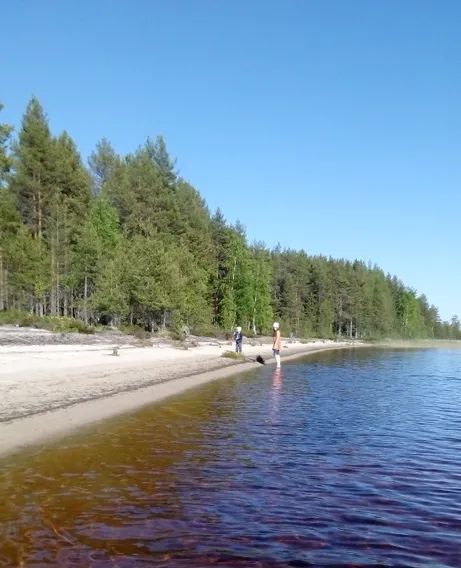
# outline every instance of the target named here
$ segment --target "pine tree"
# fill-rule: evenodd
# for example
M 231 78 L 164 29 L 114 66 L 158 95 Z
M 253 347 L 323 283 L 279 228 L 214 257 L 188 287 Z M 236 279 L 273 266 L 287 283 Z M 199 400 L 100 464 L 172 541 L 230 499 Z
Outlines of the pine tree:
M 7 152 L 8 143 L 13 128 L 8 125 L 0 123 L 0 310 L 7 308 L 9 303 L 9 287 L 8 283 L 9 275 L 9 250 L 12 240 L 18 229 L 20 220 L 14 205 L 11 192 L 3 188 L 3 184 L 6 174 L 10 168 L 10 159 Z M 0 102 L 0 111 L 4 108 Z
M 160 135 L 156 137 L 155 142 L 153 142 L 148 138 L 145 147 L 145 149 L 149 157 L 157 167 L 164 178 L 167 185 L 172 185 L 176 182 L 177 174 L 175 170 L 176 165 L 176 161 L 171 159 L 167 150 L 165 141 L 163 137 Z
M 50 183 L 54 189 L 55 199 L 49 206 L 48 217 L 45 221 L 47 242 L 50 253 L 51 273 L 50 305 L 49 310 L 51 315 L 67 315 L 73 304 L 73 290 L 72 267 L 74 263 L 76 244 L 80 235 L 83 221 L 88 214 L 90 198 L 90 179 L 81 162 L 80 156 L 73 141 L 66 132 L 53 141 L 53 148 L 54 158 L 53 169 L 50 173 Z
M 334 333 L 334 316 L 335 318 L 333 299 L 332 286 L 332 282 L 329 275 L 328 265 L 326 259 L 319 257 L 313 258 L 312 273 L 312 284 L 317 304 L 315 323 L 315 333 L 320 337 L 331 337 Z
M 129 279 L 128 270 L 132 265 L 132 260 L 127 256 L 125 245 L 127 244 L 122 242 L 113 257 L 106 260 L 99 271 L 96 275 L 95 289 L 90 300 L 90 305 L 92 312 L 103 317 L 103 322 L 119 325 L 123 318 L 128 316 L 130 309 L 130 305 L 129 301 L 130 295 L 128 284 Z M 83 316 L 87 309 L 86 303 L 83 306 Z
M 227 225 L 219 208 L 212 219 L 215 270 L 212 277 L 213 321 L 229 332 L 239 322 L 248 329 L 251 325 L 253 310 L 253 290 L 251 268 L 251 260 L 244 233 L 241 226 L 232 227 Z
M 10 170 L 10 159 L 7 151 L 9 139 L 13 129 L 10 125 L 0 123 L 0 187 L 3 181 L 4 175 Z M 0 113 L 3 108 L 3 106 L 0 102 Z
M 175 189 L 157 163 L 154 152 L 149 141 L 135 153 L 127 157 L 123 166 L 117 169 L 116 174 L 107 187 L 106 193 L 112 204 L 116 207 L 123 226 L 127 229 L 129 234 L 148 234 L 153 228 L 161 233 L 171 233 L 178 221 L 179 212 L 175 197 Z
M 123 254 L 122 241 L 122 236 L 120 232 L 118 218 L 115 210 L 104 197 L 98 197 L 91 202 L 89 212 L 80 232 L 75 247 L 74 262 L 70 276 L 69 285 L 76 292 L 77 308 L 85 324 L 95 317 L 91 312 L 91 307 L 101 308 L 102 312 L 107 313 L 109 309 L 108 305 L 101 306 L 102 300 L 92 301 L 91 297 L 99 284 L 99 297 L 104 296 L 101 274 L 107 271 L 113 281 L 117 265 L 116 258 L 117 254 Z M 126 294 L 121 294 L 121 305 L 117 311 L 117 315 L 125 314 L 126 310 Z M 114 298 L 110 303 L 110 308 L 113 309 L 116 301 Z M 110 265 L 109 269 L 105 265 Z
M 10 284 L 12 261 L 12 254 L 14 243 L 20 229 L 20 221 L 19 214 L 15 207 L 14 199 L 9 190 L 0 187 L 0 310 L 8 309 L 14 300 L 14 287 L 12 290 Z
M 271 301 L 272 270 L 270 252 L 266 250 L 262 244 L 255 244 L 252 248 L 252 264 L 251 295 L 251 328 L 254 334 L 268 332 L 270 328 L 273 317 Z
M 304 251 L 282 250 L 280 245 L 269 253 L 262 244 L 248 245 L 244 228 L 238 223 L 228 224 L 219 209 L 213 217 L 198 191 L 178 175 L 163 138 L 150 139 L 134 153 L 124 157 L 117 156 L 109 142 L 103 138 L 90 158 L 91 178 L 83 166 L 75 144 L 66 132 L 53 139 L 44 111 L 34 97 L 28 105 L 11 156 L 8 145 L 11 127 L 0 123 L 0 309 L 26 309 L 38 315 L 61 314 L 81 318 L 87 323 L 98 320 L 171 328 L 186 323 L 191 326 L 211 323 L 228 332 L 236 323 L 255 332 L 267 332 L 273 318 L 281 321 L 284 332 L 304 336 L 315 334 L 322 337 L 341 335 L 362 338 L 396 336 L 408 338 L 427 337 L 461 338 L 459 317 L 442 323 L 437 309 L 426 298 L 371 264 L 307 255 Z
M 21 225 L 11 245 L 10 254 L 10 264 L 11 274 L 9 282 L 14 291 L 15 298 L 10 307 L 22 309 L 26 309 L 40 317 L 45 315 L 46 303 L 45 295 L 50 286 L 50 278 L 48 256 L 48 252 L 43 240 L 34 238 L 26 226 Z
M 40 104 L 36 98 L 32 98 L 28 105 L 24 115 L 18 141 L 14 148 L 14 162 L 15 174 L 12 180 L 12 188 L 15 193 L 19 210 L 23 221 L 29 228 L 34 237 L 41 238 L 43 234 L 45 222 L 48 216 L 50 206 L 56 197 L 56 189 L 51 182 L 53 167 L 53 143 L 46 116 Z
M 391 334 L 393 327 L 394 311 L 391 291 L 383 274 L 379 269 L 375 268 L 370 275 L 371 287 L 371 302 L 372 336 L 378 338 L 387 337 Z
M 121 166 L 121 162 L 120 158 L 115 152 L 109 141 L 104 137 L 96 146 L 96 150 L 91 154 L 88 161 L 92 178 L 92 182 L 94 193 L 98 195 L 111 180 L 113 180 L 119 167 Z

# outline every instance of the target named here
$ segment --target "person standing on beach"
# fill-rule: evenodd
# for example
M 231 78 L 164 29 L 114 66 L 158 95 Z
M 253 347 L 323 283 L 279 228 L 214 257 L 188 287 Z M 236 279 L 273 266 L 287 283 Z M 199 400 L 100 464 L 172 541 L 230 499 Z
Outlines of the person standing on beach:
M 276 361 L 276 367 L 280 369 L 281 363 L 280 356 L 281 342 L 280 327 L 278 322 L 273 322 L 273 346 L 272 350 Z
M 239 326 L 237 326 L 235 332 L 234 331 L 235 350 L 238 354 L 242 352 L 243 338 L 242 328 Z

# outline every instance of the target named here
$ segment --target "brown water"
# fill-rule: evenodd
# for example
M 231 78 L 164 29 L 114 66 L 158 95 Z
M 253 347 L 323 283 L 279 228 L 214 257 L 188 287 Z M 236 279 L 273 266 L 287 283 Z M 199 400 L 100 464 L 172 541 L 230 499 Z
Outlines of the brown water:
M 291 567 L 302 566 L 461 566 L 461 353 L 446 351 L 381 352 L 373 350 L 320 355 L 284 367 L 280 373 L 270 367 L 195 390 L 170 401 L 106 423 L 56 444 L 0 461 L 0 566 L 157 566 L 161 567 L 244 566 Z

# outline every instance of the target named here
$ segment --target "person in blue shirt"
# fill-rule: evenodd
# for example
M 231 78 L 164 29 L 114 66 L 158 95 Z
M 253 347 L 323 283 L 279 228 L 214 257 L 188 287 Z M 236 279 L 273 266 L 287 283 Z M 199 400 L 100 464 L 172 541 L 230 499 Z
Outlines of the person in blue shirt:
M 234 331 L 235 350 L 238 354 L 242 352 L 243 338 L 242 328 L 239 326 L 237 326 L 235 332 Z

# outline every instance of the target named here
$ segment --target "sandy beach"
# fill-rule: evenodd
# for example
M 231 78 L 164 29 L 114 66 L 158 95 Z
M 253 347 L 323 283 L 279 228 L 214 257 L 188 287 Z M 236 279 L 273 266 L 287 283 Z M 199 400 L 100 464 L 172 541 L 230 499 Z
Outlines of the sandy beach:
M 244 348 L 245 361 L 236 361 L 222 357 L 223 352 L 233 349 L 232 343 L 206 338 L 195 338 L 184 345 L 175 344 L 164 340 L 141 342 L 130 336 L 115 335 L 85 336 L 74 334 L 61 335 L 42 330 L 4 326 L 0 330 L 0 456 L 65 435 L 75 429 L 118 414 L 128 412 L 210 381 L 219 379 L 259 367 L 254 358 L 260 354 L 268 364 L 274 364 L 269 338 L 245 343 Z M 317 340 L 305 343 L 283 341 L 282 355 L 284 360 L 321 350 L 351 347 L 350 343 Z

